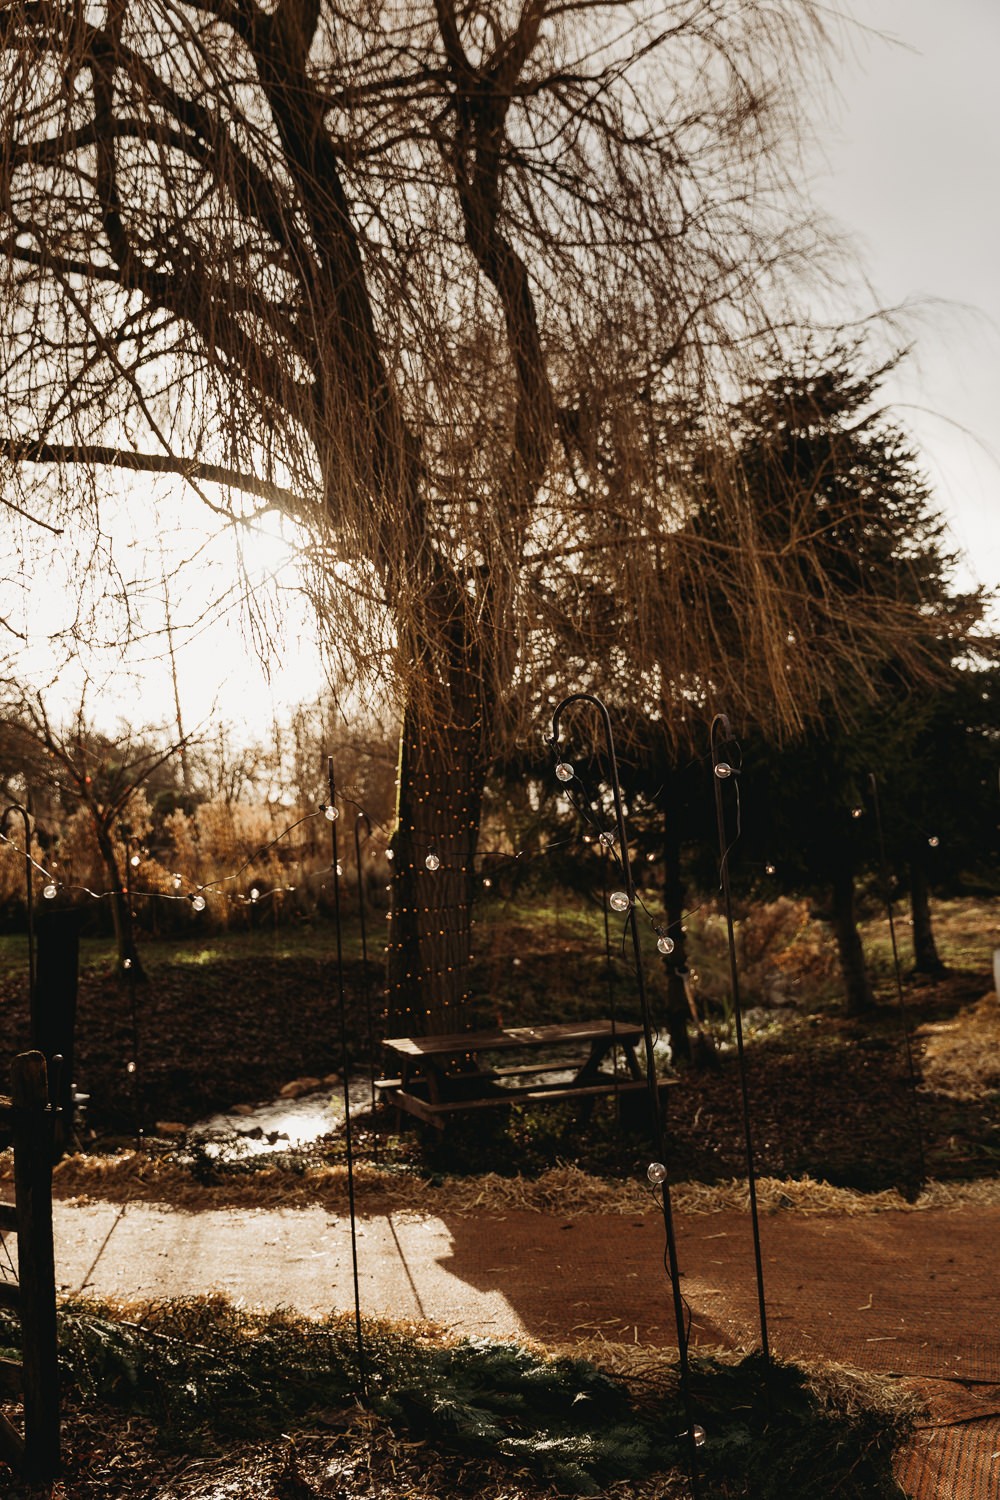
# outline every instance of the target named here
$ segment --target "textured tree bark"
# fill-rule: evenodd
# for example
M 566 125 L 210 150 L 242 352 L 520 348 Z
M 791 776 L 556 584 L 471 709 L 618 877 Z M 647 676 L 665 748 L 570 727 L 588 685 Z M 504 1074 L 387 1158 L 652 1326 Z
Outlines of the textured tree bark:
M 478 722 L 429 722 L 412 706 L 404 712 L 400 750 L 397 825 L 393 840 L 393 885 L 387 970 L 387 1023 L 390 1035 L 440 1034 L 466 1030 L 471 948 L 471 911 L 475 888 L 474 866 L 485 770 L 481 752 L 481 730 Z
M 95 836 L 111 884 L 110 901 L 118 958 L 119 971 L 123 973 L 127 964 L 131 971 L 133 980 L 144 980 L 146 976 L 136 946 L 134 923 L 126 880 L 121 875 L 110 834 L 92 810 Z
M 912 922 L 912 937 L 915 969 L 921 974 L 940 975 L 945 967 L 937 951 L 933 930 L 929 899 L 929 891 L 926 875 L 917 858 L 911 858 L 908 869 L 909 877 L 909 891 Z
M 853 868 L 845 861 L 834 872 L 831 879 L 832 921 L 844 985 L 846 1012 L 853 1016 L 863 1015 L 874 1009 L 875 1001 L 865 963 L 863 949 L 857 925 Z

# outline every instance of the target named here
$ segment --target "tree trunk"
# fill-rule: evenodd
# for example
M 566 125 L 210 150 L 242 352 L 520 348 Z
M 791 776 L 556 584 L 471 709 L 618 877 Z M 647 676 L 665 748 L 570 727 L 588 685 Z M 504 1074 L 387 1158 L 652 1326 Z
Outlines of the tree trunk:
M 412 707 L 405 709 L 401 736 L 396 830 L 393 837 L 393 899 L 389 934 L 387 1012 L 388 1035 L 414 1035 L 459 1032 L 468 1028 L 469 967 L 471 952 L 471 908 L 475 889 L 474 868 L 485 770 L 481 750 L 481 728 L 473 713 L 461 715 L 452 707 L 451 718 L 467 722 L 431 722 Z
M 668 925 L 666 934 L 674 941 L 673 951 L 663 959 L 667 974 L 667 1003 L 665 1023 L 674 1063 L 691 1063 L 692 1053 L 688 1025 L 690 1015 L 685 977 L 688 969 L 683 920 L 685 891 L 680 872 L 680 846 L 676 831 L 677 820 L 670 805 L 669 791 L 664 792 L 664 869 L 663 892 Z
M 912 934 L 915 969 L 922 974 L 939 975 L 944 972 L 944 966 L 937 951 L 933 931 L 929 899 L 929 890 L 925 872 L 917 857 L 909 860 L 909 891 L 912 921 Z
M 136 946 L 134 925 L 129 892 L 119 870 L 111 835 L 101 822 L 94 815 L 94 832 L 110 883 L 110 898 L 120 974 L 130 969 L 134 979 L 144 979 L 145 975 Z
M 875 1003 L 865 963 L 863 949 L 857 925 L 855 900 L 854 873 L 850 865 L 844 861 L 835 871 L 831 879 L 832 921 L 845 989 L 846 1011 L 853 1016 L 866 1014 L 874 1008 Z

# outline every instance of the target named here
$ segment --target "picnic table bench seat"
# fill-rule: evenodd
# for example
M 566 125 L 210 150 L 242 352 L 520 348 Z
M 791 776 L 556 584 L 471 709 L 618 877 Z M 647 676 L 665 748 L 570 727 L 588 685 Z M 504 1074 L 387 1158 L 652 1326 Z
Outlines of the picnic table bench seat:
M 376 1080 L 376 1086 L 391 1104 L 420 1120 L 443 1129 L 447 1117 L 468 1112 L 508 1107 L 515 1103 L 539 1103 L 569 1099 L 590 1100 L 605 1095 L 644 1093 L 649 1088 L 635 1053 L 644 1033 L 638 1023 L 602 1020 L 386 1039 L 385 1053 L 399 1073 Z M 504 1064 L 496 1054 L 528 1052 L 553 1054 L 527 1062 Z M 619 1071 L 615 1052 L 620 1052 L 626 1071 Z M 614 1072 L 601 1067 L 610 1059 Z M 544 1077 L 567 1073 L 567 1078 Z

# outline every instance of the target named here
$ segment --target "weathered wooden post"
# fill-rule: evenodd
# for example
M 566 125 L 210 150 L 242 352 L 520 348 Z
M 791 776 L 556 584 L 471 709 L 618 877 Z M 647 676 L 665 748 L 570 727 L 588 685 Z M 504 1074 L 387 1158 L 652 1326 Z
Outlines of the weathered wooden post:
M 19 1314 L 22 1328 L 24 1427 L 23 1470 L 28 1480 L 42 1482 L 55 1478 L 60 1466 L 60 1436 L 54 1257 L 51 1196 L 54 1114 L 49 1102 L 47 1071 L 43 1053 L 35 1051 L 19 1055 L 12 1064 L 12 1120 L 14 1155 L 16 1228 L 18 1243 Z
M 75 1092 L 73 1083 L 75 1064 L 75 1032 L 78 986 L 80 934 L 82 911 L 78 908 L 41 910 L 36 918 L 37 950 L 35 992 L 33 1000 L 31 1043 L 45 1055 L 52 1102 L 56 1110 L 54 1125 L 54 1160 L 58 1160 L 72 1145 L 74 1133 Z M 63 1059 L 57 1068 L 52 1065 L 56 1057 Z

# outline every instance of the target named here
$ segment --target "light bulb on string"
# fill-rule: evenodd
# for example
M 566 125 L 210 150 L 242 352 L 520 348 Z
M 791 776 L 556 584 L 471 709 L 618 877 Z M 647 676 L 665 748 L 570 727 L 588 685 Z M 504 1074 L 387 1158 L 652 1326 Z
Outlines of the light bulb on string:
M 251 903 L 255 903 L 259 901 L 260 897 L 260 890 L 256 886 L 250 889 L 250 899 Z
M 698 1424 L 694 1424 L 691 1429 L 691 1435 L 695 1447 L 705 1446 L 706 1436 L 704 1428 Z
M 630 909 L 631 903 L 630 899 L 627 893 L 623 891 L 613 891 L 609 897 L 609 905 L 614 912 L 622 913 L 626 912 Z
M 932 834 L 927 841 L 929 846 L 936 849 L 940 844 L 940 840 L 938 836 Z
M 489 889 L 492 887 L 492 881 L 490 877 L 485 877 L 482 882 L 484 888 Z
M 131 970 L 133 966 L 132 958 L 126 957 L 123 961 L 123 968 L 126 970 Z
M 765 873 L 770 876 L 776 875 L 776 866 L 772 863 L 768 862 L 765 866 Z
M 650 1183 L 654 1185 L 659 1185 L 666 1181 L 668 1175 L 666 1166 L 661 1162 L 655 1161 L 650 1163 L 647 1169 L 647 1177 Z
M 343 876 L 343 869 L 342 864 L 338 861 L 336 868 L 336 874 L 339 878 Z
M 432 849 L 426 856 L 424 862 L 425 868 L 431 872 L 436 872 L 440 867 L 441 861 L 437 853 Z
M 333 804 L 328 804 L 323 806 L 323 813 L 326 820 L 331 823 L 337 820 L 339 816 L 339 809 Z
M 207 904 L 205 896 L 199 892 L 192 896 L 191 903 L 194 911 L 201 912 L 205 910 Z
M 50 900 L 54 899 L 57 893 L 57 887 L 55 883 L 50 881 L 43 888 L 43 896 L 46 900 Z
M 562 761 L 555 766 L 555 775 L 558 780 L 563 783 L 569 783 L 574 779 L 575 773 L 574 768 L 570 762 Z
M 659 953 L 666 956 L 670 954 L 674 951 L 675 945 L 674 941 L 665 933 L 661 931 L 657 938 L 656 946 Z
M 172 882 L 174 890 L 179 890 L 182 885 L 182 875 L 178 872 L 173 874 L 172 878 Z
M 851 817 L 856 820 L 861 818 L 863 815 L 863 808 L 859 806 L 851 808 Z
M 731 777 L 733 773 L 733 768 L 727 761 L 719 761 L 714 768 L 715 776 L 719 779 L 727 779 Z
M 614 831 L 602 831 L 599 836 L 599 843 L 605 848 L 610 848 L 614 847 L 616 840 L 616 835 Z
M 130 1075 L 134 1075 L 136 1072 L 136 1064 L 134 1060 L 129 1060 L 126 1065 L 126 1072 Z
M 385 852 L 385 856 L 387 861 L 392 862 L 394 858 L 395 851 L 391 848 L 387 848 Z
M 139 854 L 133 854 L 130 859 L 129 863 L 133 868 L 137 868 L 141 862 Z

